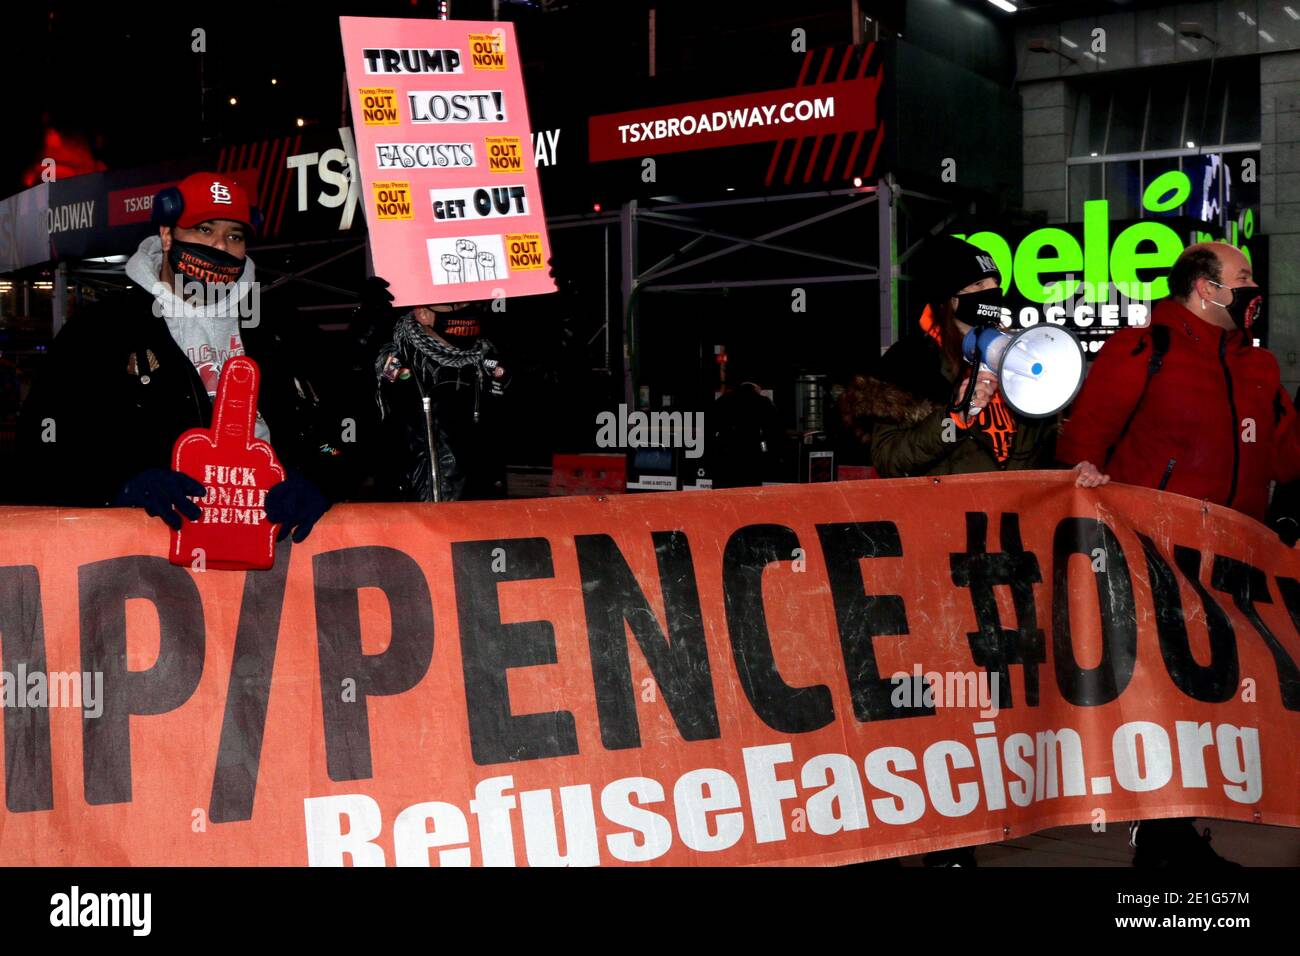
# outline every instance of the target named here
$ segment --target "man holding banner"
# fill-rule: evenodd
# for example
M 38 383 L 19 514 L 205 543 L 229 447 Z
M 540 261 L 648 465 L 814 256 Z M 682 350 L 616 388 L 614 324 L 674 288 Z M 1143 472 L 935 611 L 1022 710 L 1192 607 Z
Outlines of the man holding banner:
M 1241 250 L 1223 243 L 1202 243 L 1185 249 L 1167 277 L 1170 295 L 1156 305 L 1149 327 L 1118 331 L 1101 350 L 1062 430 L 1058 453 L 1061 461 L 1077 465 L 1079 485 L 1091 488 L 1114 480 L 1165 490 L 1230 507 L 1263 521 L 1271 483 L 1300 477 L 1300 445 L 1295 408 L 1281 383 L 1278 363 L 1270 351 L 1252 346 L 1252 333 L 1262 317 L 1264 294 Z M 1191 819 L 1147 821 L 1133 825 L 1134 864 L 1143 866 L 1217 864 L 1225 863 L 1194 830 Z
M 55 338 L 47 364 L 22 410 L 17 437 L 27 465 L 24 499 L 40 504 L 141 507 L 178 530 L 183 516 L 198 521 L 201 511 L 191 498 L 206 494 L 198 480 L 170 468 L 174 442 L 187 429 L 209 427 L 221 368 L 231 356 L 249 354 L 263 370 L 255 437 L 272 442 L 290 477 L 271 489 L 266 498 L 266 517 L 301 542 L 330 504 L 319 486 L 336 467 L 309 426 L 299 395 L 316 396 L 282 345 L 282 332 L 261 321 L 254 265 L 244 250 L 259 217 L 243 186 L 222 174 L 199 172 L 160 192 L 152 204 L 158 234 L 145 239 L 125 267 L 136 287 L 126 295 L 108 299 L 73 317 Z
M 1262 317 L 1264 292 L 1252 276 L 1250 264 L 1238 249 L 1220 242 L 1192 245 L 1179 256 L 1168 277 L 1170 296 L 1157 304 L 1149 327 L 1122 330 L 1114 335 L 1098 355 L 1061 434 L 1060 460 L 1079 466 L 1081 485 L 1094 486 L 1110 479 L 1170 491 L 1233 508 L 1262 521 L 1266 512 L 1271 482 L 1300 476 L 1300 445 L 1297 441 L 1295 408 L 1281 384 L 1277 359 L 1267 350 L 1252 347 L 1252 330 Z

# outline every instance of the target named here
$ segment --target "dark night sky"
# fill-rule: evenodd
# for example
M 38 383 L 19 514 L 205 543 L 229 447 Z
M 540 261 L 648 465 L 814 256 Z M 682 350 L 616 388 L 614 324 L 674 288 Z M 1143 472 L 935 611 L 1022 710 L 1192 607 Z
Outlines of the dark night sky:
M 299 115 L 310 123 L 334 124 L 340 119 L 344 88 L 337 16 L 433 17 L 436 0 L 321 0 L 314 2 L 223 0 L 201 4 L 50 1 L 46 3 L 6 4 L 0 12 L 0 102 L 4 122 L 0 145 L 0 197 L 22 188 L 21 175 L 42 159 L 45 126 L 85 137 L 97 158 L 113 169 L 192 154 L 204 139 L 240 142 L 291 131 Z M 657 57 L 661 76 L 676 74 L 677 88 L 690 90 L 693 75 L 709 86 L 766 77 L 774 60 L 787 61 L 790 25 L 807 26 L 810 45 L 846 41 L 850 0 L 499 0 L 500 17 L 515 21 L 524 55 L 531 110 L 535 115 L 558 114 L 557 99 L 572 116 L 629 106 L 644 89 L 647 53 L 647 10 L 656 8 L 659 39 Z M 1147 0 L 1022 0 L 1022 7 L 1039 6 L 1039 16 L 1057 16 L 1065 9 L 1115 9 Z M 864 10 L 902 29 L 905 0 L 860 0 Z M 492 0 L 451 0 L 456 19 L 492 19 Z M 206 54 L 192 51 L 194 29 L 206 30 Z M 983 0 L 931 0 L 972 4 L 984 10 Z
M 205 139 L 240 142 L 291 131 L 300 115 L 309 123 L 335 124 L 340 120 L 344 92 L 337 18 L 340 14 L 427 18 L 436 14 L 435 0 L 329 0 L 313 3 L 227 1 L 202 5 L 67 3 L 6 7 L 0 17 L 4 135 L 0 156 L 0 197 L 22 189 L 21 176 L 43 157 L 45 126 L 86 138 L 96 158 L 114 169 L 191 155 Z M 575 117 L 626 105 L 638 95 L 626 87 L 645 82 L 647 8 L 656 7 L 660 42 L 658 58 L 660 74 L 762 75 L 776 52 L 788 62 L 789 23 L 810 26 L 810 42 L 842 42 L 848 27 L 848 0 L 750 0 L 551 0 L 552 11 L 543 13 L 537 0 L 500 0 L 501 18 L 515 21 L 524 55 L 531 110 L 538 119 L 561 112 Z M 492 0 L 451 0 L 456 19 L 492 19 Z M 192 51 L 194 29 L 206 30 L 206 54 Z M 868 0 L 880 7 L 898 7 L 902 0 Z
M 302 3 L 225 1 L 207 4 L 55 3 L 7 6 L 0 15 L 0 54 L 3 58 L 4 146 L 0 151 L 0 196 L 19 189 L 21 173 L 42 157 L 45 123 L 63 132 L 85 135 L 97 157 L 112 168 L 146 163 L 191 152 L 206 137 L 238 141 L 290 130 L 300 115 L 310 122 L 337 123 L 343 93 L 337 17 L 341 14 L 410 17 L 432 16 L 436 6 L 431 0 L 380 0 Z M 462 19 L 491 16 L 491 0 L 456 0 L 454 13 Z M 503 4 L 503 17 L 536 19 L 541 14 L 523 5 Z M 206 53 L 201 55 L 192 49 L 195 28 L 206 30 Z

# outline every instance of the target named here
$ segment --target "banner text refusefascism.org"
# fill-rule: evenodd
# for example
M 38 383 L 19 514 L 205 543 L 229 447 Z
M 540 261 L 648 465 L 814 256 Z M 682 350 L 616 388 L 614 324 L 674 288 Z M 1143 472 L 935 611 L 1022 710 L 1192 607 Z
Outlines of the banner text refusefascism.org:
M 647 863 L 668 853 L 676 839 L 700 854 L 725 851 L 745 839 L 760 845 L 788 840 L 791 830 L 802 829 L 824 836 L 869 828 L 872 818 L 888 826 L 910 826 L 932 810 L 944 818 L 964 817 L 981 809 L 996 812 L 1047 800 L 1111 792 L 1111 777 L 1086 776 L 1081 735 L 1074 729 L 1012 734 L 999 742 L 993 721 L 974 722 L 975 750 L 957 740 L 938 740 L 926 748 L 920 760 L 907 748 L 889 745 L 869 752 L 862 763 L 866 784 L 882 795 L 870 798 L 856 760 L 843 753 L 818 754 L 805 761 L 797 776 L 780 768 L 795 759 L 789 742 L 742 749 L 748 807 L 735 777 L 720 768 L 693 769 L 678 777 L 669 795 L 661 781 L 645 776 L 618 779 L 601 788 L 598 801 L 605 822 L 603 848 L 596 818 L 596 797 L 590 784 L 559 787 L 560 813 L 556 812 L 551 788 L 513 793 L 513 775 L 480 779 L 467 806 L 477 825 L 477 854 L 472 846 L 468 818 L 458 804 L 432 800 L 404 808 L 393 821 L 390 846 L 396 866 L 421 866 L 445 866 L 516 866 L 513 810 L 521 818 L 526 862 L 532 866 L 595 866 L 604 862 Z M 1177 720 L 1172 742 L 1164 727 L 1146 720 L 1119 725 L 1112 738 L 1114 781 L 1126 792 L 1151 792 L 1172 782 L 1176 765 L 1183 789 L 1209 788 L 1205 750 L 1216 747 L 1227 799 L 1249 805 L 1263 796 L 1258 728 Z M 307 798 L 304 802 L 309 866 L 382 866 L 390 861 L 381 840 L 384 820 L 375 799 L 360 793 Z M 557 819 L 562 819 L 565 852 L 560 851 Z

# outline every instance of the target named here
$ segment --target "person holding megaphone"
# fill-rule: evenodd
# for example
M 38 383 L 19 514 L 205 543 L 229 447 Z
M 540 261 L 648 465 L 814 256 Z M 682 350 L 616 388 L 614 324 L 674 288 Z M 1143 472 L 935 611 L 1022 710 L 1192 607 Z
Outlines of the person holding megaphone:
M 1056 416 L 1033 417 L 1016 410 L 1003 394 L 996 369 L 1006 369 L 1015 344 L 997 342 L 1003 313 L 1001 275 L 988 253 L 960 239 L 941 237 L 929 240 L 920 253 L 916 277 L 924 305 L 919 317 L 917 333 L 904 337 L 887 351 L 871 374 L 857 376 L 840 399 L 844 420 L 870 448 L 872 463 L 882 478 L 1045 468 L 1054 466 Z M 973 846 L 925 854 L 926 867 L 969 867 L 977 865 Z
M 924 306 L 918 320 L 918 333 L 903 338 L 887 351 L 871 374 L 856 376 L 840 401 L 844 420 L 870 448 L 872 463 L 880 477 L 958 474 L 1053 467 L 1056 416 L 1016 406 L 1008 401 L 996 370 L 1003 369 L 1005 377 L 1052 379 L 1044 354 L 998 333 L 1003 317 L 1001 275 L 991 256 L 979 248 L 952 236 L 929 239 L 920 252 L 916 278 Z M 1078 379 L 1054 391 L 1071 396 Z

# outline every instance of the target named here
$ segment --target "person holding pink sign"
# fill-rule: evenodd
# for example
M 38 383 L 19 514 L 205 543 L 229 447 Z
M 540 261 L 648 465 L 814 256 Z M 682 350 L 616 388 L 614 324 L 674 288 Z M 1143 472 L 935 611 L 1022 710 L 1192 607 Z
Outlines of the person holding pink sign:
M 481 325 L 487 302 L 461 302 L 417 306 L 401 314 L 393 325 L 391 337 L 379 350 L 375 363 L 378 403 L 388 452 L 377 471 L 380 495 L 387 499 L 432 502 L 499 498 L 505 496 L 503 443 L 495 439 L 498 405 L 511 379 Z M 375 324 L 380 324 L 391 297 L 384 279 L 370 279 L 363 308 Z

